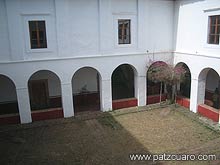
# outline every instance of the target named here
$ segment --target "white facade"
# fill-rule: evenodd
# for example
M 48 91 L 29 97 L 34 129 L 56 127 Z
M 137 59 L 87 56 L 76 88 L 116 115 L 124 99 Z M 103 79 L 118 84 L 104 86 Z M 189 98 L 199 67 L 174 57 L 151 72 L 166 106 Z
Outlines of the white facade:
M 138 106 L 146 105 L 146 78 L 147 66 L 149 66 L 152 60 L 176 64 L 183 61 L 189 67 L 192 76 L 191 93 L 191 103 L 190 108 L 193 112 L 197 112 L 197 104 L 204 99 L 203 93 L 198 92 L 204 90 L 204 81 L 199 79 L 199 75 L 202 70 L 206 68 L 212 68 L 220 75 L 220 61 L 219 57 L 220 51 L 220 45 L 207 45 L 208 20 L 208 16 L 214 14 L 220 14 L 220 0 L 181 0 L 177 1 L 169 0 L 61 0 L 0 0 L 0 74 L 8 77 L 15 83 L 21 123 L 32 122 L 28 89 L 28 82 L 30 78 L 35 72 L 45 70 L 50 71 L 56 74 L 60 81 L 60 87 L 53 84 L 50 94 L 54 96 L 61 95 L 64 114 L 64 117 L 74 116 L 73 99 L 72 94 L 77 92 L 84 86 L 85 78 L 91 76 L 95 85 L 95 72 L 90 71 L 76 75 L 76 79 L 72 80 L 74 74 L 82 68 L 87 67 L 93 68 L 98 72 L 100 80 L 100 101 L 102 111 L 107 111 L 112 109 L 111 77 L 114 70 L 121 64 L 130 64 L 136 70 L 135 81 L 135 96 L 138 100 Z M 47 49 L 31 49 L 30 44 L 28 24 L 29 20 L 45 20 L 46 24 L 47 45 Z M 118 45 L 118 32 L 117 19 L 131 19 L 131 44 L 123 45 Z M 87 86 L 89 91 L 97 91 L 97 86 L 89 84 Z M 6 95 L 0 97 L 1 101 L 11 96 L 3 90 Z M 10 97 L 13 100 L 14 95 Z
M 193 0 L 187 1 L 181 0 L 175 2 L 175 6 L 174 27 L 175 31 L 174 40 L 174 64 L 181 62 L 183 62 L 188 65 L 191 73 L 192 79 L 191 85 L 190 110 L 197 113 L 197 105 L 204 102 L 205 91 L 206 83 L 206 79 L 213 80 L 212 85 L 207 88 L 213 90 L 214 85 L 217 85 L 215 81 L 216 75 L 212 76 L 212 78 L 206 76 L 208 72 L 211 69 L 215 70 L 219 77 L 220 71 L 220 60 L 219 56 L 220 52 L 220 45 L 208 44 L 209 20 L 209 16 L 216 15 L 220 15 L 220 0 Z

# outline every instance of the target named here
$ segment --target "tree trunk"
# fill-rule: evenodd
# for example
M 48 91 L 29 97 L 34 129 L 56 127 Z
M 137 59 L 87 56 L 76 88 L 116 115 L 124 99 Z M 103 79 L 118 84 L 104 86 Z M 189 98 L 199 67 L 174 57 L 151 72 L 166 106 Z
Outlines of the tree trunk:
M 164 93 L 168 94 L 167 93 L 167 84 L 164 84 Z M 219 89 L 220 89 L 220 88 L 219 87 Z
M 162 97 L 162 81 L 160 84 L 160 103 L 161 105 Z
M 167 98 L 171 104 L 172 102 L 172 93 L 173 89 L 172 91 L 172 85 L 168 84 L 167 85 Z
M 174 97 L 175 101 L 174 99 L 175 103 L 174 101 L 175 104 L 175 108 L 176 107 L 176 103 L 177 91 L 177 84 L 175 84 L 175 92 L 174 90 L 175 94 L 175 99 Z
M 172 90 L 171 103 L 176 103 L 176 97 L 177 85 L 175 84 L 173 85 L 172 86 Z

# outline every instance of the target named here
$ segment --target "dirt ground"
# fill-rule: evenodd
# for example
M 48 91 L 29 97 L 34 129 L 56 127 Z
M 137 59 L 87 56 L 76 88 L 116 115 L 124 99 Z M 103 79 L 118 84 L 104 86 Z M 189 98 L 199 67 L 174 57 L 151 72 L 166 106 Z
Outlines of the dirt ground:
M 87 114 L 68 119 L 64 119 L 36 122 L 24 125 L 4 126 L 0 127 L 0 165 L 13 164 L 54 164 L 68 164 L 79 165 L 84 164 L 89 165 L 98 164 L 102 165 L 107 164 L 117 165 L 124 164 L 216 164 L 220 164 L 220 133 L 211 129 L 205 125 L 193 118 L 187 117 L 186 113 L 191 114 L 181 108 L 167 107 L 149 110 L 142 109 L 141 111 L 136 108 L 114 111 L 109 113 Z M 211 161 L 188 161 L 184 162 L 176 161 L 165 161 L 161 162 L 157 161 L 131 161 L 129 157 L 131 153 L 148 154 L 215 154 L 219 160 Z M 181 111 L 185 111 L 183 114 Z

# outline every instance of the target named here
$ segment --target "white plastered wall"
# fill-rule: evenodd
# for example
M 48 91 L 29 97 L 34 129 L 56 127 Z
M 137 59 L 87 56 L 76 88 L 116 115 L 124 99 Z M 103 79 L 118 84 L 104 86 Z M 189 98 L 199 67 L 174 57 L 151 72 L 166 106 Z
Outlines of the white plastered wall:
M 102 111 L 107 111 L 112 109 L 111 85 L 111 75 L 115 68 L 122 64 L 130 64 L 137 70 L 135 92 L 138 99 L 138 105 L 146 105 L 146 74 L 147 68 L 146 66 L 150 64 L 150 60 L 158 60 L 172 63 L 172 53 L 170 53 L 173 45 L 172 41 L 173 25 L 173 2 L 160 0 L 123 0 L 119 1 L 113 0 L 82 0 L 78 1 L 66 0 L 48 0 L 30 1 L 26 0 L 18 1 L 14 1 L 0 0 L 3 7 L 3 15 L 5 14 L 8 19 L 2 21 L 8 23 L 2 28 L 5 35 L 5 39 L 0 41 L 0 45 L 9 42 L 4 48 L 5 53 L 0 57 L 7 57 L 5 61 L 1 60 L 0 65 L 0 73 L 11 78 L 15 84 L 17 93 L 21 118 L 22 123 L 31 122 L 29 96 L 27 83 L 31 75 L 40 70 L 48 70 L 53 72 L 60 78 L 64 116 L 69 117 L 74 115 L 72 96 L 72 78 L 78 69 L 85 67 L 91 67 L 96 69 L 100 74 L 102 78 L 100 81 L 101 107 Z M 27 29 L 27 21 L 33 19 L 45 19 L 47 23 L 46 25 L 49 49 L 33 51 L 29 49 L 29 41 Z M 132 19 L 132 37 L 134 38 L 131 46 L 119 48 L 115 40 L 117 32 L 114 28 L 117 26 L 116 19 L 121 17 Z M 154 19 L 162 19 L 163 27 L 162 31 L 159 23 Z M 8 24 L 8 37 L 5 30 Z M 10 59 L 7 60 L 9 52 Z M 79 89 L 81 85 L 76 85 Z M 54 95 L 58 93 L 54 91 Z M 0 31 L 1 35 L 4 34 Z
M 210 69 L 214 69 L 219 75 L 220 69 L 220 64 L 219 66 L 220 60 L 219 58 L 211 57 L 206 57 L 190 54 L 179 53 L 175 53 L 174 58 L 174 63 L 176 64 L 180 62 L 184 62 L 189 68 L 191 72 L 191 86 L 190 105 L 190 110 L 194 112 L 197 112 L 197 108 L 198 104 L 203 104 L 204 102 L 205 95 L 205 91 L 207 79 L 207 74 Z M 216 86 L 212 86 L 218 82 L 215 79 L 208 77 L 209 85 L 210 83 L 209 89 L 212 88 L 216 88 Z M 216 75 L 215 78 L 217 78 Z M 195 64 L 196 61 L 196 66 Z
M 220 15 L 220 10 L 218 6 L 220 5 L 220 0 L 189 0 L 191 1 L 182 0 L 175 1 L 175 5 L 174 12 L 175 10 L 174 21 L 174 64 L 177 64 L 179 62 L 183 62 L 188 65 L 191 72 L 191 89 L 190 106 L 190 110 L 197 113 L 197 108 L 198 104 L 204 103 L 205 92 L 205 88 L 207 85 L 207 88 L 213 90 L 216 86 L 217 81 L 215 80 L 216 76 L 215 75 L 212 79 L 210 74 L 207 78 L 207 73 L 210 69 L 214 69 L 219 75 L 220 67 L 220 57 L 219 59 L 220 51 L 220 45 L 215 45 L 207 44 L 208 32 L 208 26 L 209 16 L 214 15 Z M 210 83 L 205 83 L 208 81 Z

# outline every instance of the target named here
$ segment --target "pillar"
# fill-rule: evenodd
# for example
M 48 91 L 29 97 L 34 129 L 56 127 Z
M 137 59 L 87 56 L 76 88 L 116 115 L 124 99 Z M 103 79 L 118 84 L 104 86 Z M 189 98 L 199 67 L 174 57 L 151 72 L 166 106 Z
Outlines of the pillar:
M 190 110 L 195 113 L 197 112 L 197 109 L 199 104 L 203 104 L 204 103 L 205 93 L 205 87 L 206 83 L 205 79 L 198 79 L 192 78 L 191 82 L 191 86 L 190 103 Z
M 65 118 L 74 116 L 73 100 L 72 91 L 72 83 L 70 82 L 68 83 L 61 83 L 62 100 L 63 111 L 64 115 Z
M 143 76 L 135 76 L 135 96 L 138 100 L 138 106 L 145 106 L 146 104 L 146 77 L 145 75 Z
M 194 112 L 195 114 L 197 111 L 197 104 L 198 90 L 198 80 L 196 79 L 191 79 L 191 86 L 190 101 L 190 111 Z
M 22 124 L 27 123 L 31 123 L 32 121 L 31 112 L 29 95 L 28 88 L 26 87 L 18 87 L 20 88 L 16 88 L 17 96 L 18 105 L 19 109 L 20 120 Z
M 100 80 L 100 95 L 101 109 L 103 112 L 105 111 L 109 111 L 112 110 L 112 92 L 111 79 L 107 79 L 103 80 Z

